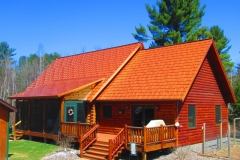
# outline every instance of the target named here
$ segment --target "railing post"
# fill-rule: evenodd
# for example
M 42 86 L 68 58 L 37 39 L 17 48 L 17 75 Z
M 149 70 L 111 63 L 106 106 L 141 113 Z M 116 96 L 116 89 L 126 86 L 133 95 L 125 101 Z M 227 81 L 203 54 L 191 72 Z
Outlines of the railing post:
M 125 139 L 124 144 L 125 142 L 125 148 L 127 148 L 128 137 L 127 136 L 128 132 L 127 134 L 127 125 L 125 123 Z
M 62 127 L 63 123 L 61 121 L 60 123 L 60 133 L 62 133 Z
M 222 119 L 220 122 L 220 149 L 222 149 Z
M 178 127 L 174 127 L 174 138 L 176 138 L 175 145 L 175 147 L 178 147 Z
M 202 154 L 205 154 L 205 145 L 206 147 L 205 140 L 206 142 L 205 138 L 206 130 L 206 125 L 207 124 L 203 123 L 203 137 L 202 150 Z
M 161 134 L 161 149 L 163 149 L 164 145 L 163 147 L 164 134 L 165 134 L 164 131 L 163 125 L 160 126 Z
M 234 141 L 234 146 L 236 143 L 236 118 L 234 118 L 233 127 L 234 127 L 233 129 L 233 133 L 234 137 L 233 135 Z
M 143 145 L 144 143 L 143 149 L 145 153 L 146 151 L 146 145 L 147 137 L 146 126 L 144 126 L 143 129 L 143 134 L 144 140 Z
M 80 142 L 81 129 L 80 126 L 80 121 L 78 121 L 77 130 L 78 141 Z
M 113 151 L 112 143 L 112 139 L 109 139 L 109 158 L 107 159 L 112 160 L 112 149 Z
M 13 135 L 15 141 L 16 139 L 16 127 L 17 126 L 13 125 Z

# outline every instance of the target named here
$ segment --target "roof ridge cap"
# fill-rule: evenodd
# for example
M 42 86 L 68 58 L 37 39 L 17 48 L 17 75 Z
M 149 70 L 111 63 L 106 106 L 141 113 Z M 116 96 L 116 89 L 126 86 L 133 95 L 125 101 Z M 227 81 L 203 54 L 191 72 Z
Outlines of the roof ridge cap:
M 58 59 L 66 58 L 69 57 L 76 56 L 80 55 L 93 53 L 106 50 L 113 49 L 121 47 L 124 47 L 132 45 L 142 44 L 143 46 L 142 42 L 137 42 L 133 43 L 122 45 L 111 47 L 106 48 L 98 50 L 90 51 L 82 53 L 77 53 L 73 55 L 69 55 L 57 58 Z
M 213 38 L 209 38 L 207 39 L 197 40 L 184 42 L 173 44 L 168 45 L 164 46 L 160 46 L 152 48 L 148 48 L 141 50 L 143 51 L 153 49 L 162 48 L 169 47 L 173 46 L 186 44 L 191 43 L 195 43 L 205 41 L 210 41 L 210 39 L 213 43 Z

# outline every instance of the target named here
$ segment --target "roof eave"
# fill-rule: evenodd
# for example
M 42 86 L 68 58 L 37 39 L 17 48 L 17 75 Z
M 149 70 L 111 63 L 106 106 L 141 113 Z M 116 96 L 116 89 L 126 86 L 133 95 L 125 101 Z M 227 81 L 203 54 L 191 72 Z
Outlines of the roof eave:
M 0 104 L 1 104 L 7 108 L 10 112 L 17 112 L 17 109 L 4 101 L 0 99 Z
M 55 98 L 59 98 L 58 95 L 51 95 L 47 96 L 17 96 L 13 97 L 15 96 L 8 97 L 8 99 L 40 99 Z
M 122 101 L 126 102 L 127 100 L 127 102 L 132 101 L 130 102 L 137 101 L 142 101 L 140 102 L 144 101 L 147 102 L 148 100 L 148 102 L 152 101 L 156 101 L 169 102 L 183 102 L 183 100 L 181 99 L 102 99 L 100 100 L 96 99 L 96 102 L 99 102 L 103 101 L 101 102 L 109 101 L 107 102 L 115 101 L 119 101 L 124 102 Z

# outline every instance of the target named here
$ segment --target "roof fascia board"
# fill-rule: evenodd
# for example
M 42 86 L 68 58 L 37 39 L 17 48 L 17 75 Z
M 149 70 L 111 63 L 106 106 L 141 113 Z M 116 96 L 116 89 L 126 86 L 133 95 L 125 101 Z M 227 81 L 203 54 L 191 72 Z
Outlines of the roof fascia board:
M 73 93 L 84 89 L 90 86 L 102 81 L 104 78 L 102 78 L 100 79 L 95 81 L 87 84 L 78 88 L 76 88 L 72 90 L 62 93 L 56 96 L 60 97 Z
M 142 43 L 139 44 L 139 45 L 127 58 L 120 66 L 112 75 L 103 85 L 97 92 L 90 101 L 91 102 L 95 100 L 100 94 L 110 83 L 118 74 L 126 65 L 131 59 L 138 51 L 138 50 L 142 49 L 141 50 L 144 48 Z
M 59 97 L 52 95 L 48 95 L 50 96 L 39 96 L 27 97 L 23 96 L 25 97 L 18 96 L 20 97 L 11 97 L 8 99 L 16 99 L 20 100 L 21 98 L 21 100 L 25 99 L 23 100 L 36 99 L 42 99 L 55 98 L 59 98 Z
M 132 100 L 124 99 L 120 99 L 122 100 L 116 99 L 118 100 L 96 100 L 96 102 L 182 102 L 182 100 L 180 99 L 130 99 Z
M 2 105 L 12 112 L 17 112 L 17 109 L 6 102 L 1 99 L 0 100 L 0 104 Z

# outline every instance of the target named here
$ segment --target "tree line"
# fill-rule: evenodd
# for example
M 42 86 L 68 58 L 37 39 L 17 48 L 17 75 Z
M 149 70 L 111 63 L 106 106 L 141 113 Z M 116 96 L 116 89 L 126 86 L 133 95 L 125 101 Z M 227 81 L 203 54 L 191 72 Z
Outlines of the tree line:
M 0 45 L 0 98 L 6 101 L 8 96 L 24 91 L 49 65 L 57 58 L 61 56 L 57 52 L 51 53 L 46 53 L 45 54 L 43 45 L 39 45 L 39 47 L 37 53 L 30 54 L 29 56 L 21 56 L 18 61 L 18 62 L 14 60 L 14 56 L 16 55 L 15 51 L 16 49 L 10 47 L 7 42 L 1 42 Z
M 224 67 L 230 78 L 229 79 L 233 87 L 237 99 L 237 103 L 231 105 L 230 112 L 230 117 L 234 118 L 235 117 L 240 116 L 240 62 L 237 66 L 237 72 L 233 72 L 234 65 L 228 52 L 231 47 L 229 39 L 224 34 L 224 30 L 217 25 L 211 26 L 210 27 L 201 25 L 202 17 L 205 15 L 204 10 L 207 5 L 200 6 L 199 0 L 157 0 L 156 5 L 151 7 L 148 3 L 145 5 L 151 23 L 147 25 L 148 30 L 142 25 L 135 27 L 137 33 L 131 33 L 136 40 L 144 42 L 151 41 L 150 48 L 163 46 L 185 42 L 210 38 L 214 39 L 216 46 Z M 57 58 L 61 56 L 57 53 L 45 53 L 43 45 L 39 45 L 37 53 L 30 54 L 29 56 L 21 56 L 18 61 L 18 64 L 13 58 L 16 54 L 14 48 L 10 48 L 7 42 L 0 42 L 0 98 L 4 100 L 9 96 L 23 91 Z

